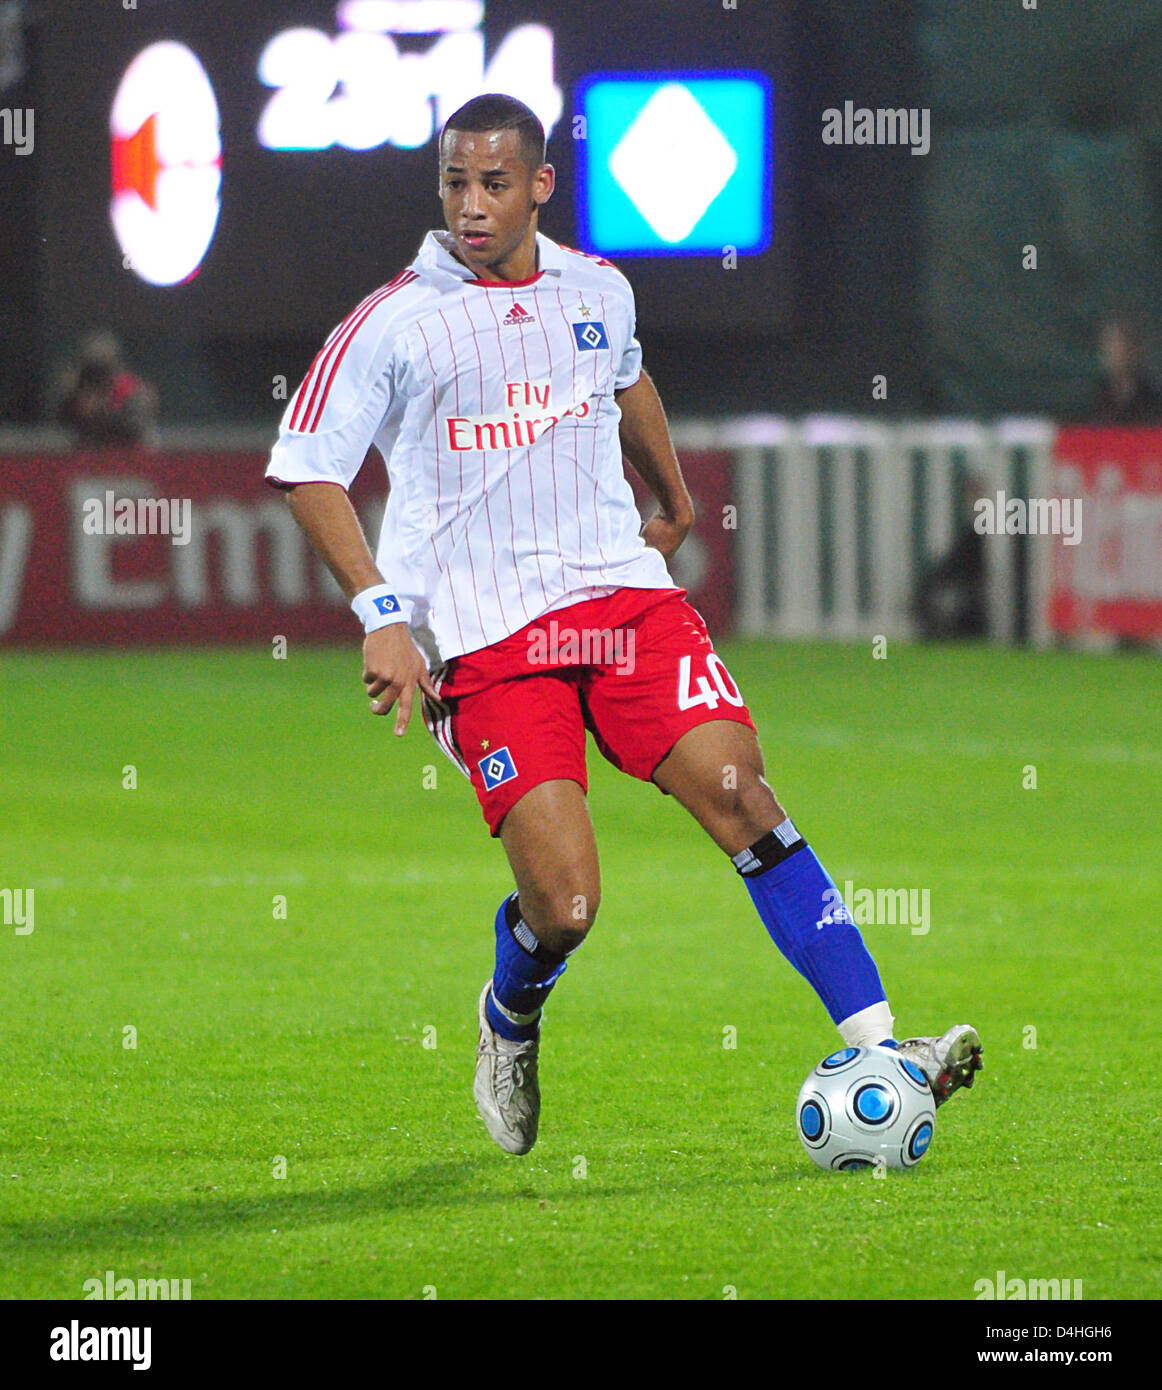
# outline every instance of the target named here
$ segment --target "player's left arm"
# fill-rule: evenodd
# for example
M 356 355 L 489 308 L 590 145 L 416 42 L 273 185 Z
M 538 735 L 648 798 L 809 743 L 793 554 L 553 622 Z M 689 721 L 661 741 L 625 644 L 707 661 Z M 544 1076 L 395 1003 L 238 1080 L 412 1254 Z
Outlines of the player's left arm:
M 693 526 L 695 518 L 693 503 L 683 477 L 670 435 L 662 402 L 650 377 L 643 371 L 633 384 L 614 393 L 622 415 L 619 430 L 623 454 L 657 499 L 660 509 L 643 527 L 642 535 L 646 544 L 657 549 L 668 559 L 675 553 Z

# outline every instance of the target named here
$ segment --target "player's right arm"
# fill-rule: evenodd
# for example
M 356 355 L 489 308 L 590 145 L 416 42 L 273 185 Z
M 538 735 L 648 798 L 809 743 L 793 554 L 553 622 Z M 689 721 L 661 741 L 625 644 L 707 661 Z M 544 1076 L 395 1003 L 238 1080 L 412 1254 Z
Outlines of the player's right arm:
M 424 659 L 407 630 L 411 607 L 396 576 L 383 576 L 372 555 L 347 493 L 394 404 L 393 347 L 404 299 L 401 293 L 417 277 L 407 271 L 360 304 L 332 333 L 286 408 L 267 471 L 267 480 L 287 492 L 294 516 L 365 624 L 363 680 L 374 714 L 386 714 L 399 702 L 394 732 L 400 736 L 407 730 L 417 686 L 436 699 Z
M 372 557 L 362 529 L 345 489 L 328 482 L 295 484 L 289 491 L 289 504 L 294 517 L 343 590 L 350 602 L 356 595 L 385 582 Z M 399 701 L 394 733 L 402 736 L 410 721 L 416 687 L 437 698 L 428 674 L 426 661 L 412 639 L 406 623 L 398 622 L 366 634 L 363 645 L 363 680 L 374 714 L 385 715 Z

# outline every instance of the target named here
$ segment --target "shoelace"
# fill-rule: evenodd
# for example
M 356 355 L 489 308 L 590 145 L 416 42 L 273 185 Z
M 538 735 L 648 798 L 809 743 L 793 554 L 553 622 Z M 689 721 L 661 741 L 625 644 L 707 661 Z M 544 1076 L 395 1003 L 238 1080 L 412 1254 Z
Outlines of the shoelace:
M 511 1066 L 498 1065 L 495 1075 L 496 1079 L 494 1089 L 498 1102 L 502 1107 L 506 1107 L 510 1104 L 514 1091 L 524 1083 L 524 1074 L 519 1058 L 510 1058 Z
M 524 1085 L 525 1077 L 524 1059 L 521 1054 L 515 1054 L 486 1046 L 482 1044 L 478 1047 L 478 1056 L 492 1056 L 499 1060 L 494 1072 L 493 1091 L 500 1106 L 506 1106 L 510 1103 L 515 1090 Z

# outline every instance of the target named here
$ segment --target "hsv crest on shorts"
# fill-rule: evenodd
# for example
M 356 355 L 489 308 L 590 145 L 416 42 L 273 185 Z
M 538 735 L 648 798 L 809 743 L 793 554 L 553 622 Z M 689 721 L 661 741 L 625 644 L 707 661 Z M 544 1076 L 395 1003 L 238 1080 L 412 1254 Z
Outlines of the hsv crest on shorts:
M 507 745 L 493 752 L 477 763 L 483 778 L 485 789 L 489 791 L 514 778 L 518 775 Z

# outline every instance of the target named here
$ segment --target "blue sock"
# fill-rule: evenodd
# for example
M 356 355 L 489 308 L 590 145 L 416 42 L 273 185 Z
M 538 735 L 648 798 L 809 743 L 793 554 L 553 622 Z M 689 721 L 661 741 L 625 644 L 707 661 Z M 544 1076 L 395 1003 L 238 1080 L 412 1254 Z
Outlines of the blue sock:
M 503 1037 L 515 1041 L 524 1041 L 536 1036 L 539 1028 L 541 1009 L 553 986 L 566 968 L 566 958 L 546 950 L 520 916 L 515 892 L 501 904 L 495 920 L 496 960 L 491 991 L 486 1002 L 486 1015 L 492 1028 Z
M 875 965 L 834 883 L 789 818 L 752 846 L 731 858 L 745 882 L 761 918 L 776 946 L 816 991 L 835 1024 L 887 999 Z

